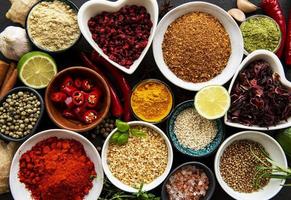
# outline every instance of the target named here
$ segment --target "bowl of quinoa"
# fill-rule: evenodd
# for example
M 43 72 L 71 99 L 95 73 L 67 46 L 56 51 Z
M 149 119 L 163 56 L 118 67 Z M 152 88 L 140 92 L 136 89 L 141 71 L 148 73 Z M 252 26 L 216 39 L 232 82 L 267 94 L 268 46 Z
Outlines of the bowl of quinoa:
M 42 0 L 37 3 L 32 7 L 27 16 L 26 21 L 26 28 L 27 34 L 29 38 L 33 45 L 40 49 L 49 53 L 59 53 L 67 50 L 73 46 L 77 43 L 81 36 L 77 20 L 78 7 L 74 3 L 69 0 Z
M 172 171 L 165 181 L 163 185 L 161 194 L 162 200 L 174 200 L 178 199 L 205 200 L 210 200 L 214 192 L 216 184 L 215 177 L 213 173 L 207 166 L 199 162 L 193 161 L 191 162 L 183 163 Z
M 256 177 L 260 177 L 265 173 L 270 173 L 270 171 L 258 171 L 258 167 L 263 166 L 273 166 L 267 159 L 267 156 L 276 163 L 284 168 L 288 167 L 285 153 L 277 141 L 270 136 L 262 132 L 252 131 L 242 131 L 231 136 L 222 143 L 216 154 L 214 164 L 215 174 L 219 184 L 226 193 L 235 199 L 253 200 L 254 199 L 270 199 L 276 195 L 282 188 L 285 182 L 285 179 L 272 179 L 264 177 L 265 178 L 256 179 Z
M 141 186 L 143 191 L 148 191 L 153 189 L 162 183 L 169 173 L 173 162 L 173 153 L 170 141 L 168 139 L 161 129 L 154 125 L 143 121 L 133 121 L 128 123 L 130 127 L 146 133 L 146 137 L 141 137 L 129 136 L 127 143 L 122 145 L 115 144 L 110 142 L 110 138 L 118 129 L 114 129 L 107 138 L 104 143 L 102 150 L 102 165 L 105 173 L 110 182 L 121 190 L 128 192 L 138 192 Z
M 196 158 L 209 156 L 217 149 L 223 140 L 225 133 L 223 124 L 220 119 L 214 120 L 209 120 L 200 116 L 198 112 L 195 109 L 193 100 L 189 100 L 181 103 L 175 108 L 169 117 L 167 123 L 167 133 L 174 147 L 181 153 L 188 156 Z

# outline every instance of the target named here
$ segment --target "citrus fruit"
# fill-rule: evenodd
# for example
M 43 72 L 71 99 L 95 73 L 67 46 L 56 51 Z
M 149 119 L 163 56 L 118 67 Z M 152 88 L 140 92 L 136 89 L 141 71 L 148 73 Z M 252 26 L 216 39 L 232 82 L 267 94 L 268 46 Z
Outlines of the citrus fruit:
M 216 119 L 221 117 L 226 113 L 230 106 L 230 96 L 226 89 L 224 87 L 216 85 L 212 85 L 214 86 L 208 86 L 204 88 L 203 88 L 196 94 L 194 102 L 195 107 L 197 111 L 201 116 L 206 118 L 209 119 Z
M 53 77 L 54 77 L 57 72 L 57 69 L 56 64 L 53 58 L 49 55 L 45 53 L 37 51 L 33 51 L 26 54 L 22 56 L 18 63 L 18 71 L 19 77 L 24 84 L 32 88 L 38 89 L 45 88 Z

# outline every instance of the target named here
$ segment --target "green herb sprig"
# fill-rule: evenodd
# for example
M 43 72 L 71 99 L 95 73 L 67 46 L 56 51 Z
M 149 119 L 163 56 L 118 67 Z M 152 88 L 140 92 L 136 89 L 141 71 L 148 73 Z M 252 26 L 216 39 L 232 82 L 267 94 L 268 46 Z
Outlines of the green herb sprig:
M 117 119 L 115 123 L 116 127 L 117 127 L 117 131 L 111 136 L 110 141 L 112 143 L 119 145 L 123 145 L 127 143 L 130 136 L 141 137 L 146 137 L 147 135 L 146 133 L 140 130 L 134 128 L 130 128 L 129 124 L 118 119 Z
M 254 181 L 254 185 L 256 188 L 259 187 L 259 184 L 263 178 L 267 178 L 284 179 L 291 179 L 291 168 L 286 168 L 281 166 L 269 157 L 269 156 L 265 151 L 265 150 L 260 147 L 260 148 L 262 152 L 266 157 L 266 159 L 270 164 L 271 162 L 272 166 L 270 166 L 256 155 L 251 146 L 250 149 L 255 158 L 260 161 L 261 165 L 256 167 L 257 172 L 258 176 L 257 175 Z M 291 184 L 285 184 L 282 186 L 291 186 Z
M 102 193 L 98 200 L 160 200 L 160 197 L 156 197 L 154 194 L 142 191 L 143 185 L 144 184 L 141 184 L 138 192 L 132 194 L 122 191 L 114 186 L 106 179 L 105 178 L 103 191 Z

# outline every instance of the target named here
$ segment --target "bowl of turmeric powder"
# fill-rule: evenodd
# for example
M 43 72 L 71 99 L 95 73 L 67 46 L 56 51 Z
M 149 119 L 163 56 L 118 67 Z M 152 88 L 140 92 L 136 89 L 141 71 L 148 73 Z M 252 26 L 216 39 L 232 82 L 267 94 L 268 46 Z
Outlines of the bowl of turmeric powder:
M 174 102 L 173 94 L 169 86 L 163 82 L 157 79 L 146 79 L 137 84 L 133 89 L 131 97 L 131 108 L 134 115 L 137 119 L 148 122 L 153 123 L 159 123 L 165 120 L 168 116 L 173 108 Z

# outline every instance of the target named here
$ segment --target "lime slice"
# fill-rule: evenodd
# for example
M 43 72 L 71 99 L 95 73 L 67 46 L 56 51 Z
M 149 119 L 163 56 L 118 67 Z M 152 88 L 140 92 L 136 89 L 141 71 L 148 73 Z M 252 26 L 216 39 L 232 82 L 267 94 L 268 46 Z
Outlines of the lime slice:
M 230 106 L 230 96 L 226 89 L 224 87 L 215 85 L 213 86 L 208 86 L 202 89 L 196 94 L 194 102 L 196 110 L 201 116 L 206 118 L 209 119 L 217 119 L 221 117 L 226 113 Z
M 53 58 L 49 55 L 45 53 L 37 51 L 33 51 L 26 54 L 22 56 L 18 63 L 18 69 L 19 77 L 24 84 L 32 88 L 39 89 L 44 88 L 49 84 L 50 80 L 54 77 L 57 72 L 57 69 L 56 64 Z

